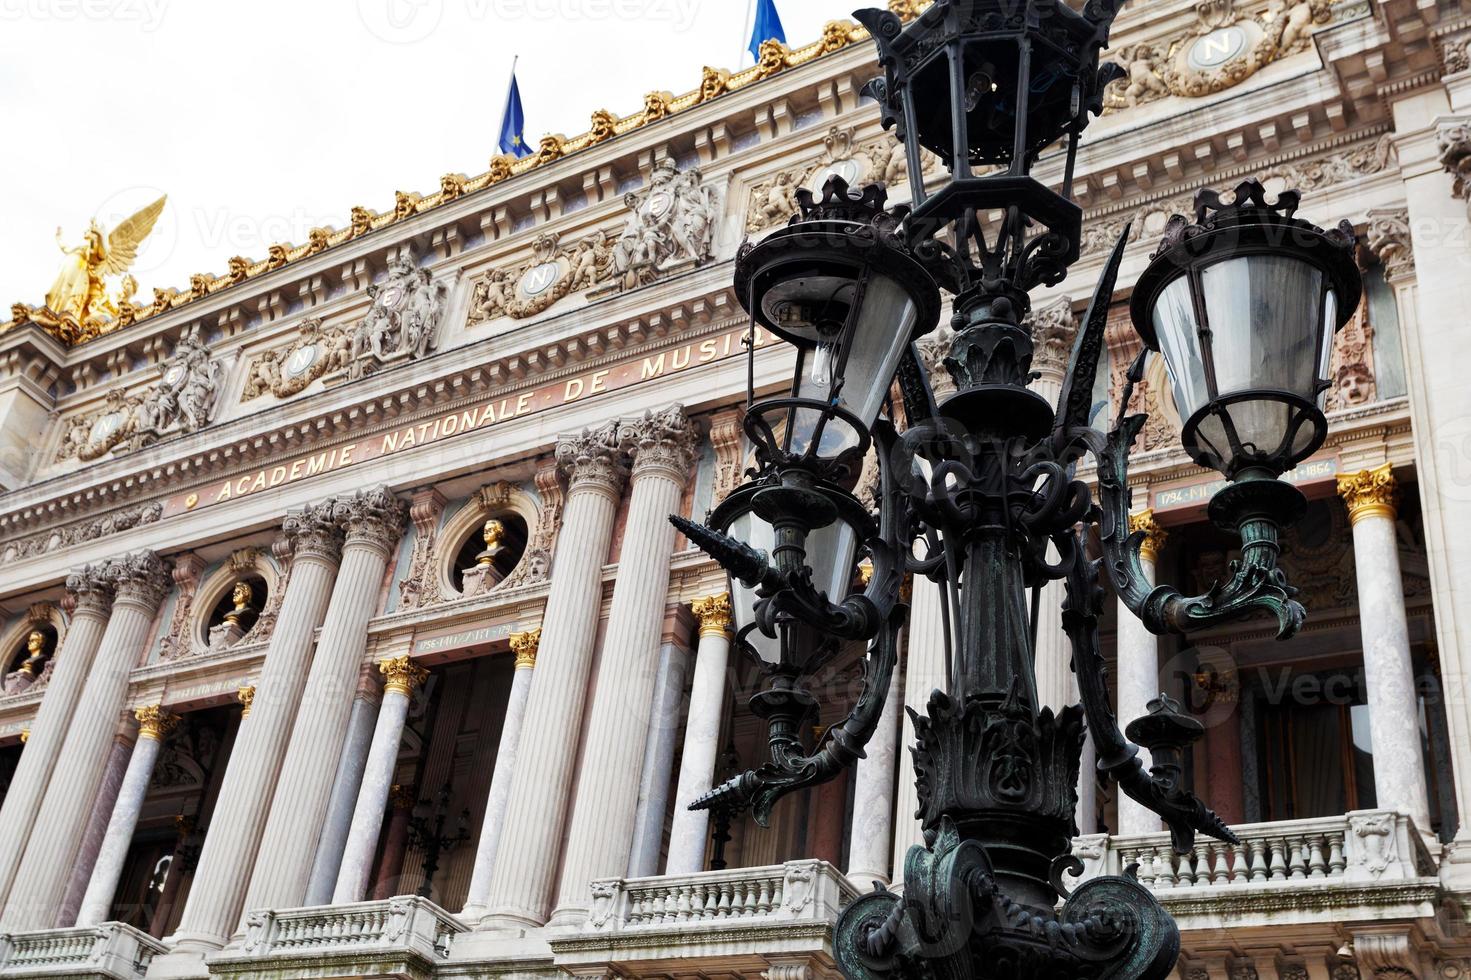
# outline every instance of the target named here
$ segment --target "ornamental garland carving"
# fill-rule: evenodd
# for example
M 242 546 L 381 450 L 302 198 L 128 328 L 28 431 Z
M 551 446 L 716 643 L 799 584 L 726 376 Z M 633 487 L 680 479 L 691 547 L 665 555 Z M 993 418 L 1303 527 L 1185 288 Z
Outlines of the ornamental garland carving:
M 250 364 L 240 399 L 242 403 L 254 400 L 268 393 L 277 398 L 287 398 L 295 395 L 326 374 L 345 370 L 351 360 L 351 339 L 347 330 L 341 327 L 326 328 L 321 318 L 310 318 L 300 323 L 298 339 L 286 347 L 258 354 Z
M 1137 107 L 1172 95 L 1189 98 L 1203 97 L 1233 87 L 1272 63 L 1308 48 L 1313 29 L 1332 20 L 1332 0 L 1271 0 L 1260 10 L 1252 14 L 1236 11 L 1234 0 L 1201 0 L 1196 5 L 1197 21 L 1189 33 L 1164 43 L 1140 43 L 1120 49 L 1116 61 L 1124 70 L 1124 76 L 1111 85 L 1105 97 L 1105 112 Z
M 588 290 L 611 279 L 613 264 L 613 251 L 606 232 L 599 231 L 570 246 L 563 246 L 557 233 L 542 234 L 533 242 L 533 257 L 517 266 L 487 271 L 474 283 L 467 326 L 474 326 L 506 316 L 520 320 L 539 314 L 575 290 Z

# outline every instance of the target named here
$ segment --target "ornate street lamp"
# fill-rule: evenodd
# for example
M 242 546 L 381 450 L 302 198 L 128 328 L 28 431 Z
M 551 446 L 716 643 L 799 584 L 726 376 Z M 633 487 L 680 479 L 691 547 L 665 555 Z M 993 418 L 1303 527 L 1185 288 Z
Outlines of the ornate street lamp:
M 753 381 L 745 424 L 757 457 L 753 477 L 702 524 L 672 519 L 730 573 L 741 648 L 767 678 L 752 707 L 768 724 L 769 762 L 728 781 L 695 805 L 727 810 L 751 807 L 763 825 L 781 796 L 828 780 L 863 755 L 892 679 L 904 573 L 930 577 L 942 595 L 949 683 L 916 719 L 916 779 L 925 844 L 908 853 L 903 897 L 879 888 L 846 909 L 836 929 L 835 952 L 846 977 L 1164 980 L 1179 955 L 1179 929 L 1133 873 L 1090 879 L 1069 896 L 1062 876 L 1082 870 L 1070 851 L 1085 718 L 1103 774 L 1166 822 L 1178 853 L 1189 854 L 1198 831 L 1233 842 L 1231 831 L 1182 784 L 1182 755 L 1203 729 L 1164 694 L 1122 733 L 1112 712 L 1099 636 L 1105 568 L 1115 590 L 1155 633 L 1184 633 L 1268 611 L 1290 637 L 1306 615 L 1277 564 L 1279 530 L 1302 517 L 1302 495 L 1278 478 L 1319 447 L 1327 431 L 1321 401 L 1332 338 L 1361 295 L 1350 230 L 1326 232 L 1296 218 L 1296 194 L 1268 203 L 1259 184 L 1243 184 L 1230 204 L 1203 194 L 1194 221 L 1178 218 L 1134 293 L 1134 318 L 1147 350 L 1131 368 L 1121 402 L 1126 407 L 1152 351 L 1164 356 L 1182 414 L 1185 450 L 1230 481 L 1211 503 L 1211 518 L 1241 536 L 1242 554 L 1231 579 L 1194 598 L 1146 579 L 1139 558 L 1142 535 L 1129 535 L 1128 455 L 1145 418 L 1123 414 L 1108 435 L 1091 427 L 1092 395 L 1127 229 L 1105 267 L 1055 408 L 1031 389 L 1030 288 L 1059 282 L 1078 255 L 1082 216 L 1069 190 L 1078 140 L 1117 69 L 1097 64 L 1119 2 L 1089 0 L 1078 12 L 1060 0 L 938 0 L 908 27 L 884 10 L 856 14 L 875 38 L 886 76 L 868 87 L 908 151 L 913 206 L 886 211 L 881 189 L 852 192 L 836 177 L 784 230 L 739 255 L 736 285 L 754 321 L 799 348 L 791 396 L 756 402 Z M 1039 705 L 1035 677 L 1037 594 L 1055 580 L 1067 584 L 1063 616 L 1083 703 L 1057 712 Z M 803 684 L 847 642 L 869 642 L 863 690 L 850 714 L 809 749 L 801 737 L 816 703 Z M 945 363 L 958 392 L 937 406 L 912 342 L 935 325 L 941 287 L 954 295 L 954 338 Z M 879 466 L 876 516 L 853 497 L 860 458 L 872 450 Z M 1057 192 L 1029 175 L 1038 155 L 1063 143 L 1064 178 Z M 922 149 L 939 154 L 951 178 L 931 195 L 924 184 Z M 875 572 L 863 593 L 850 593 L 857 561 L 870 559 Z M 1074 473 L 1085 456 L 1097 461 L 1097 494 Z M 899 433 L 888 401 L 897 382 L 908 427 Z M 1103 560 L 1089 557 L 1096 530 Z

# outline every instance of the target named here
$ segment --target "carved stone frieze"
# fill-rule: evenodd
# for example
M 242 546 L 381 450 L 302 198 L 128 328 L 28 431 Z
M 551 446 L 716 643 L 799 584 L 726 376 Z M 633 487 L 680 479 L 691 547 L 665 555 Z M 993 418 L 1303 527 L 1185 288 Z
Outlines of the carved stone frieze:
M 620 444 L 633 460 L 632 472 L 635 480 L 643 473 L 659 471 L 681 483 L 688 479 L 698 451 L 699 436 L 695 426 L 686 414 L 682 405 L 675 405 L 658 412 L 650 411 L 642 418 L 621 423 L 619 431 Z
M 1071 297 L 1062 297 L 1057 302 L 1040 309 L 1034 309 L 1027 319 L 1027 325 L 1031 331 L 1034 346 L 1032 368 L 1042 379 L 1060 383 L 1065 373 L 1077 332 L 1078 322 L 1073 312 Z
M 615 421 L 610 421 L 596 428 L 585 430 L 579 435 L 560 439 L 556 449 L 556 457 L 560 466 L 568 475 L 570 493 L 584 487 L 594 487 L 603 491 L 615 493 L 620 490 L 627 476 L 627 463 L 620 443 L 619 424 Z
M 421 359 L 433 350 L 445 305 L 447 286 L 435 280 L 429 270 L 420 267 L 411 249 L 404 248 L 390 265 L 386 281 L 368 286 L 367 291 L 372 303 L 367 315 L 350 330 L 346 364 L 340 375 L 342 380 L 356 380 L 397 364 Z M 338 376 L 328 375 L 329 381 Z
M 716 470 L 711 505 L 716 507 L 740 485 L 744 477 L 744 438 L 741 423 L 742 412 L 736 408 L 716 414 L 712 420 L 709 437 L 715 453 L 715 466 Z
M 167 436 L 178 433 L 191 433 L 202 429 L 212 421 L 222 388 L 225 366 L 211 357 L 208 348 L 201 342 L 196 328 L 185 332 L 173 354 L 163 367 L 161 376 L 123 425 L 127 431 L 113 452 L 140 450 Z
M 5 544 L 0 550 L 0 561 L 9 562 L 46 554 L 82 543 L 99 540 L 120 532 L 152 524 L 160 520 L 163 514 L 163 503 L 151 502 L 130 507 L 90 520 L 34 534 Z
M 630 212 L 622 232 L 612 247 L 611 258 L 616 288 L 624 291 L 651 283 L 666 274 L 706 264 L 714 255 L 714 235 L 718 218 L 718 203 L 715 189 L 704 185 L 701 171 L 696 167 L 682 172 L 667 158 L 655 165 L 647 191 L 642 193 L 632 192 L 625 196 L 625 204 Z
M 538 584 L 549 580 L 554 544 L 560 525 L 564 495 L 559 465 L 556 459 L 550 459 L 538 468 L 534 480 L 540 503 L 537 522 L 531 532 L 523 559 L 505 580 L 504 587 L 509 589 Z
M 1371 403 L 1377 400 L 1376 368 L 1374 350 L 1374 328 L 1367 315 L 1367 308 L 1362 306 L 1356 314 L 1334 338 L 1334 345 L 1328 380 L 1332 383 L 1326 402 L 1328 410 L 1344 409 Z

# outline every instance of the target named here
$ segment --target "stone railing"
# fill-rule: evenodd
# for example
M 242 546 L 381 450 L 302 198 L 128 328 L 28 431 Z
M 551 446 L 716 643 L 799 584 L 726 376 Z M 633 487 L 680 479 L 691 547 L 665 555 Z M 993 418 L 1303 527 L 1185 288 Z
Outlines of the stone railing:
M 310 961 L 380 965 L 408 960 L 431 964 L 445 960 L 453 937 L 467 928 L 428 900 L 417 897 L 399 897 L 384 901 L 315 908 L 253 912 L 246 916 L 246 932 L 243 941 L 210 959 L 214 974 L 252 973 L 264 962 Z
M 1122 874 L 1134 866 L 1139 881 L 1149 887 L 1188 930 L 1192 913 L 1214 915 L 1235 910 L 1244 915 L 1281 911 L 1288 905 L 1300 910 L 1362 906 L 1366 914 L 1384 914 L 1388 905 L 1404 910 L 1435 899 L 1437 864 L 1410 818 L 1393 811 L 1361 811 L 1338 817 L 1233 827 L 1241 842 L 1235 845 L 1199 837 L 1190 855 L 1175 855 L 1168 834 L 1122 837 L 1095 836 L 1078 839 L 1073 852 L 1086 866 L 1080 881 L 1102 874 Z M 1358 896 L 1345 907 L 1345 892 L 1354 892 Z M 1237 900 L 1250 892 L 1252 901 L 1243 905 Z
M 782 866 L 713 872 L 682 876 L 600 880 L 592 884 L 593 905 L 586 929 L 593 932 L 617 932 L 642 929 L 685 928 L 710 923 L 793 921 L 834 921 L 840 909 L 857 895 L 847 879 L 825 862 L 815 861 L 790 862 Z
M 165 951 L 163 945 L 145 933 L 121 923 L 110 923 L 93 928 L 65 929 L 0 936 L 0 975 L 8 977 L 107 978 L 111 980 L 134 980 L 145 975 L 154 956 Z

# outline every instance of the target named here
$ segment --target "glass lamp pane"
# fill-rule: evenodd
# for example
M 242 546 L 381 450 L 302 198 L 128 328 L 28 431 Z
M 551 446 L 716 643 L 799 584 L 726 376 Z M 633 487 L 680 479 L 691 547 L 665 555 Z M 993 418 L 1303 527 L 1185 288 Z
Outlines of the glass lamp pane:
M 1309 401 L 1316 397 L 1321 347 L 1319 330 L 1323 321 L 1324 274 L 1315 265 L 1284 255 L 1250 255 L 1215 263 L 1202 271 L 1203 298 L 1212 333 L 1212 350 L 1219 395 L 1223 397 L 1243 391 L 1267 389 L 1294 393 Z
M 1181 276 L 1162 292 L 1154 307 L 1153 320 L 1161 352 L 1164 357 L 1174 392 L 1176 404 L 1182 419 L 1188 419 L 1209 400 L 1199 334 L 1199 326 L 1193 306 L 1188 276 Z
M 734 519 L 727 534 L 769 555 L 775 546 L 774 528 L 752 512 L 748 511 Z M 735 631 L 739 637 L 755 620 L 756 589 L 732 576 L 729 582 Z M 780 663 L 781 645 L 778 637 L 768 637 L 757 628 L 744 635 L 745 641 L 752 646 L 762 661 L 772 664 Z
M 1322 344 L 1318 367 L 1318 378 L 1325 380 L 1332 380 L 1330 375 L 1333 351 L 1338 321 L 1338 302 L 1336 292 L 1330 288 L 1326 294 L 1324 305 Z M 1326 404 L 1327 388 L 1318 395 L 1317 403 L 1320 409 Z

